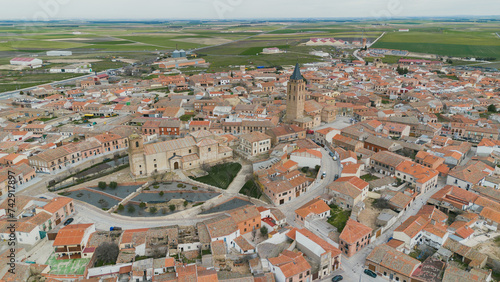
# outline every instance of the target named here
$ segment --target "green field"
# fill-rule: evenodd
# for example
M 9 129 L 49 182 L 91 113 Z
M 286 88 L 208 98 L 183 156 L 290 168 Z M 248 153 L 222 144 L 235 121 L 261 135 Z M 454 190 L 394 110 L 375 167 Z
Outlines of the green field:
M 226 163 L 222 164 L 216 165 L 210 168 L 207 175 L 200 177 L 194 179 L 194 180 L 210 185 L 224 189 L 227 189 L 228 187 L 241 169 L 241 164 L 237 163 Z
M 442 56 L 471 57 L 493 57 L 500 61 L 500 39 L 491 32 L 481 31 L 474 32 L 467 31 L 443 30 L 440 32 L 426 32 L 422 31 L 408 32 L 389 32 L 371 47 L 376 48 L 382 48 L 406 50 L 413 52 L 422 53 L 434 54 Z

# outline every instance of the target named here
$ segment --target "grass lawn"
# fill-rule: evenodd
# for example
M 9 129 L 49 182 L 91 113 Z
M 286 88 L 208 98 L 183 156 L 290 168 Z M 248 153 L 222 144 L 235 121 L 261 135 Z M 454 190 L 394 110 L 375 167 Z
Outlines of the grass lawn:
M 241 194 L 245 195 L 259 199 L 261 197 L 262 193 L 262 191 L 257 183 L 256 184 L 254 180 L 248 180 L 239 192 Z
M 192 179 L 210 185 L 224 189 L 228 189 L 227 188 L 236 176 L 241 169 L 242 165 L 238 163 L 226 163 L 213 166 L 209 169 L 208 175 Z
M 365 181 L 368 182 L 370 181 L 379 179 L 380 178 L 376 176 L 371 174 L 367 174 L 360 177 L 360 178 Z
M 337 228 L 338 232 L 341 233 L 346 224 L 346 223 L 350 216 L 351 212 L 352 211 L 346 211 L 333 204 L 331 206 L 330 204 L 331 210 L 331 216 L 328 220 L 328 223 Z
M 85 270 L 86 265 L 90 262 L 90 258 L 72 259 L 61 260 L 57 260 L 55 254 L 52 254 L 46 262 L 46 264 L 51 266 L 50 274 L 72 274 L 83 275 Z

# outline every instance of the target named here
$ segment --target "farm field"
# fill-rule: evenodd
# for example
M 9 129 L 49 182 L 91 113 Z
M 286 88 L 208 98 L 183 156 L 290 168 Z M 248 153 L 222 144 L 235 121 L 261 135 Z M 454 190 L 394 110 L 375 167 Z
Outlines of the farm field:
M 467 57 L 472 57 L 481 58 L 492 57 L 500 61 L 500 38 L 496 36 L 493 32 L 483 31 L 471 32 L 473 31 L 466 31 L 444 30 L 440 32 L 426 31 L 419 31 L 401 32 L 389 32 L 371 47 L 376 48 L 382 48 L 406 50 L 413 52 L 434 54 L 442 56 Z

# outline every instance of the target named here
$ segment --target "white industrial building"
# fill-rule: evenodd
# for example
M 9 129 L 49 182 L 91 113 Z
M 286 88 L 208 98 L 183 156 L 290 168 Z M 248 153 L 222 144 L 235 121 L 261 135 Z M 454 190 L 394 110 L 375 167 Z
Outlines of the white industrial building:
M 50 69 L 50 73 L 92 73 L 91 64 L 89 63 L 81 63 L 79 64 L 74 64 L 62 67 L 54 67 Z
M 42 60 L 37 58 L 23 57 L 17 57 L 12 59 L 11 58 L 10 63 L 11 65 L 15 65 L 28 66 L 34 68 L 41 67 L 43 63 L 43 61 Z
M 70 56 L 72 55 L 72 51 L 59 51 L 56 50 L 52 51 L 48 51 L 46 52 L 47 56 Z

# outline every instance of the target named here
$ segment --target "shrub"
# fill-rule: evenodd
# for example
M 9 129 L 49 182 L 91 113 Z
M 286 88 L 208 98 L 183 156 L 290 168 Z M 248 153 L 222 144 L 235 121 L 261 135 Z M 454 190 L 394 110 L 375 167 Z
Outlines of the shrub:
M 188 202 L 186 199 L 183 203 L 183 205 L 185 208 L 188 204 Z
M 124 210 L 124 206 L 121 204 L 120 203 L 117 209 L 119 211 L 123 211 Z
M 180 184 L 177 184 L 178 189 L 179 188 L 183 188 L 183 184 L 182 183 L 178 183 Z
M 141 208 L 145 208 L 146 207 L 146 203 L 142 202 L 139 204 L 140 209 Z
M 163 190 L 162 192 L 161 190 L 159 193 L 159 197 L 160 195 L 162 197 L 164 194 Z
M 159 185 L 154 185 L 153 188 L 158 189 L 159 187 Z
M 166 214 L 167 212 L 167 208 L 163 207 L 161 210 L 162 214 Z
M 176 207 L 176 206 L 172 204 L 173 205 L 169 205 L 170 212 L 171 211 L 175 211 Z
M 106 182 L 101 181 L 99 182 L 98 183 L 98 188 L 101 188 L 99 189 L 104 190 L 107 186 Z
M 150 213 L 153 214 L 157 213 L 157 208 L 155 207 L 151 207 L 149 210 Z
M 116 189 L 117 187 L 117 182 L 111 182 L 110 181 L 109 186 L 111 189 Z

